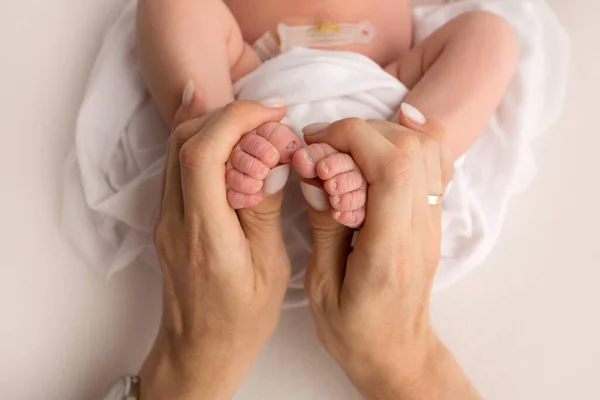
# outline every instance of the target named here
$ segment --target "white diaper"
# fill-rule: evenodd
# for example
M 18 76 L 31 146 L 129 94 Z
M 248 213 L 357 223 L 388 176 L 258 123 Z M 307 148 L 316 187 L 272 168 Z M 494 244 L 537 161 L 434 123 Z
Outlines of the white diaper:
M 90 79 L 89 86 L 78 118 L 75 147 L 67 163 L 63 220 L 66 232 L 73 244 L 86 258 L 109 276 L 137 260 L 159 267 L 151 239 L 159 200 L 161 171 L 168 133 L 146 91 L 135 55 L 135 1 L 132 0 L 107 35 Z M 448 286 L 484 260 L 496 242 L 510 197 L 529 183 L 535 172 L 530 142 L 556 119 L 561 108 L 565 87 L 568 46 L 566 35 L 554 15 L 543 0 L 471 0 L 414 9 L 416 41 L 419 42 L 452 18 L 467 11 L 482 9 L 497 13 L 513 24 L 520 38 L 521 54 L 517 72 L 502 103 L 485 132 L 475 144 L 457 163 L 455 177 L 444 201 L 442 258 L 435 283 L 436 289 Z M 284 98 L 289 106 L 287 115 L 297 131 L 309 123 L 333 121 L 348 117 L 389 119 L 407 94 L 407 89 L 368 58 L 354 53 L 295 48 L 267 62 L 235 84 L 237 98 L 258 100 L 270 97 Z M 303 304 L 302 271 L 307 262 L 311 241 L 306 210 L 297 176 L 293 176 L 287 187 L 284 208 L 284 232 L 295 273 L 286 301 L 287 306 Z

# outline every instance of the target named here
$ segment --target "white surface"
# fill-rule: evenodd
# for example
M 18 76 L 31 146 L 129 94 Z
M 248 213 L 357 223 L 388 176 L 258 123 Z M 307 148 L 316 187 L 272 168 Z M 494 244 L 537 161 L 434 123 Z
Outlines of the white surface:
M 97 399 L 107 383 L 124 372 L 136 372 L 153 338 L 158 318 L 158 276 L 144 269 L 131 269 L 108 284 L 78 260 L 59 234 L 58 223 L 62 163 L 72 139 L 75 116 L 102 32 L 121 7 L 121 0 L 87 2 L 71 0 L 1 0 L 0 5 L 0 114 L 4 132 L 0 168 L 0 267 L 0 398 L 14 400 Z M 498 246 L 486 264 L 456 286 L 434 297 L 434 323 L 487 399 L 599 399 L 600 322 L 598 317 L 600 266 L 600 186 L 598 182 L 600 136 L 594 123 L 600 83 L 600 58 L 598 48 L 600 4 L 594 0 L 550 0 L 573 37 L 572 79 L 566 109 L 559 125 L 535 144 L 541 173 L 530 189 L 513 202 Z M 307 309 L 285 313 L 277 333 L 262 354 L 237 399 L 360 399 L 318 345 Z

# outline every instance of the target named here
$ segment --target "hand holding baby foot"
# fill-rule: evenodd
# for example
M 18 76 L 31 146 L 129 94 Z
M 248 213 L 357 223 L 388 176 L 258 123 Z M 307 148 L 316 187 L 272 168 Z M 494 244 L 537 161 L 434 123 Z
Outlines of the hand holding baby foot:
M 235 209 L 240 209 L 254 207 L 261 203 L 266 196 L 274 195 L 282 190 L 290 174 L 290 168 L 289 164 L 295 151 L 302 147 L 302 143 L 289 127 L 283 123 L 270 122 L 261 126 L 254 131 L 244 135 L 230 156 L 226 178 L 228 189 L 228 198 L 231 206 Z
M 307 200 L 315 210 L 324 211 L 331 208 L 333 218 L 341 224 L 351 228 L 359 228 L 364 221 L 366 213 L 365 209 L 367 197 L 367 183 L 358 167 L 350 155 L 340 152 L 328 144 L 322 143 L 316 143 L 300 150 L 294 155 L 294 167 L 303 178 L 310 181 L 302 183 L 303 192 Z M 323 190 L 319 187 L 314 178 L 321 180 Z M 316 129 L 322 129 L 320 125 Z M 309 134 L 310 128 L 305 134 Z

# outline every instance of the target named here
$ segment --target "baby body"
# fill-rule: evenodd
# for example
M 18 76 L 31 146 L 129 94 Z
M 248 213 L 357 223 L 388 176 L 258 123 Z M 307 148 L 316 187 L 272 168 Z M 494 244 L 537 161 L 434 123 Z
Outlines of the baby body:
M 139 46 L 144 77 L 163 117 L 169 124 L 174 124 L 175 113 L 181 103 L 181 92 L 187 84 L 188 93 L 193 88 L 196 94 L 191 105 L 193 115 L 199 116 L 234 101 L 233 83 L 258 68 L 262 63 L 251 45 L 269 31 L 277 39 L 277 25 L 298 26 L 317 26 L 325 22 L 337 24 L 367 21 L 375 27 L 376 34 L 371 42 L 327 47 L 327 50 L 352 51 L 370 58 L 405 85 L 410 91 L 404 101 L 403 110 L 418 120 L 420 116 L 415 109 L 442 124 L 446 130 L 446 141 L 455 160 L 470 147 L 482 131 L 497 107 L 514 72 L 518 53 L 516 37 L 510 26 L 500 17 L 484 12 L 466 13 L 449 22 L 421 43 L 413 47 L 411 5 L 409 0 L 260 0 L 250 2 L 246 0 L 182 0 L 175 2 L 167 0 L 140 0 L 138 19 Z M 273 185 L 265 185 L 265 180 L 277 165 L 292 163 L 301 176 L 306 179 L 320 177 L 328 196 L 334 217 L 342 224 L 353 227 L 360 225 L 365 217 L 366 187 L 363 177 L 351 158 L 326 145 L 318 144 L 301 149 L 302 143 L 285 124 L 268 124 L 245 136 L 232 154 L 227 175 L 230 203 L 236 208 L 252 207 L 260 203 L 273 190 Z M 328 165 L 328 174 L 318 173 L 316 165 Z

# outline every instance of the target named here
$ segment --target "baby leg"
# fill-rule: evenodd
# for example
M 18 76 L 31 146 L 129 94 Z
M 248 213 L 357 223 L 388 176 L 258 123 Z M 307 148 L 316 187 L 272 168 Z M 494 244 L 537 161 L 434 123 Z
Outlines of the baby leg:
M 256 206 L 267 196 L 279 193 L 284 186 L 290 173 L 290 162 L 295 151 L 302 147 L 302 143 L 289 127 L 282 123 L 267 123 L 253 132 L 244 135 L 232 153 L 228 165 L 228 170 L 226 176 L 226 180 L 228 187 L 228 199 L 233 209 L 242 209 Z
M 333 218 L 341 224 L 353 228 L 359 228 L 364 221 L 366 213 L 365 209 L 367 197 L 367 184 L 362 174 L 350 155 L 339 152 L 327 144 L 314 144 L 300 150 L 294 154 L 293 164 L 296 170 L 306 181 L 302 183 L 303 192 L 312 207 L 319 211 L 331 210 Z M 318 186 L 316 178 L 323 182 L 322 189 Z
M 137 23 L 138 48 L 143 76 L 162 116 L 169 126 L 172 126 L 175 113 L 181 104 L 181 94 L 189 81 L 193 82 L 198 95 L 190 106 L 197 117 L 229 103 L 234 100 L 232 82 L 250 72 L 260 65 L 260 60 L 250 46 L 244 42 L 238 25 L 226 5 L 220 0 L 139 0 L 138 6 Z
M 386 71 L 395 76 L 411 90 L 404 101 L 415 107 L 428 117 L 440 122 L 446 129 L 446 139 L 453 157 L 456 159 L 469 148 L 483 131 L 496 110 L 515 71 L 518 54 L 518 43 L 516 34 L 510 25 L 501 17 L 484 11 L 476 11 L 463 14 L 452 20 L 410 51 L 406 56 L 386 67 Z

